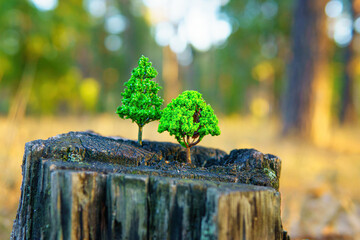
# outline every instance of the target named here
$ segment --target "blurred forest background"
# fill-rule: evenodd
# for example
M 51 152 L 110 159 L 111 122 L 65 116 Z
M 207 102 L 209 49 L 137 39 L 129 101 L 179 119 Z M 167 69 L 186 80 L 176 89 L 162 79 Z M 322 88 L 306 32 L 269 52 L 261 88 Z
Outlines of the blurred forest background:
M 185 89 L 197 89 L 220 117 L 221 137 L 203 140 L 203 145 L 218 147 L 228 151 L 235 148 L 251 147 L 280 156 L 283 161 L 281 185 L 284 226 L 293 238 L 332 239 L 360 239 L 360 195 L 357 184 L 360 180 L 360 36 L 360 0 L 245 0 L 241 1 L 229 0 L 54 0 L 0 0 L 0 162 L 2 169 L 0 176 L 0 239 L 8 238 L 16 211 L 21 181 L 21 160 L 25 142 L 40 138 L 45 138 L 64 132 L 90 129 L 105 135 L 120 135 L 135 139 L 137 129 L 128 121 L 120 120 L 114 113 L 120 102 L 124 84 L 142 54 L 149 57 L 159 74 L 156 80 L 164 87 L 160 92 L 166 104 Z M 156 122 L 145 128 L 144 137 L 148 139 L 174 141 L 174 139 L 156 133 Z

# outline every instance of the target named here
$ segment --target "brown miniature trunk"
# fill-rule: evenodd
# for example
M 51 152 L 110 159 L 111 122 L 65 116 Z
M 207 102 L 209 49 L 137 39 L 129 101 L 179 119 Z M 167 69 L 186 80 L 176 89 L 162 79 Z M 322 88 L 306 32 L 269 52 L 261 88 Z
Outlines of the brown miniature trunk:
M 186 150 L 186 155 L 187 163 L 191 164 L 191 150 L 190 152 L 191 148 L 189 147 L 187 147 Z
M 142 137 L 143 127 L 139 125 L 138 138 L 138 142 L 141 147 L 142 145 Z

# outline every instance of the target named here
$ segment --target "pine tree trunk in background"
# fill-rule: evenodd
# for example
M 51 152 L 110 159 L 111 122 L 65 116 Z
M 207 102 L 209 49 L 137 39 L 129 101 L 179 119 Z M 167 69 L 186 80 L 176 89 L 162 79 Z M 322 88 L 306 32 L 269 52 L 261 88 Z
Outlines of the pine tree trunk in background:
M 288 80 L 285 92 L 283 110 L 284 133 L 287 134 L 292 132 L 296 133 L 320 143 L 326 139 L 330 122 L 330 83 L 328 67 L 329 41 L 326 32 L 326 17 L 324 12 L 324 8 L 327 2 L 326 0 L 312 1 L 314 0 L 298 0 L 295 2 L 294 15 L 294 21 L 292 29 L 292 51 L 293 55 L 288 67 Z
M 164 94 L 165 104 L 169 103 L 172 99 L 176 98 L 180 93 L 181 89 L 181 85 L 179 81 L 179 68 L 177 59 L 176 54 L 172 52 L 170 48 L 167 46 L 163 48 L 163 70 L 162 75 L 165 86 L 164 87 Z
M 136 65 L 137 61 L 141 55 L 143 53 L 139 52 L 141 51 L 138 47 L 143 45 L 136 34 L 138 32 L 134 30 L 139 27 L 135 18 L 133 14 L 131 14 L 131 0 L 119 0 L 119 6 L 121 6 L 121 14 L 123 14 L 127 20 L 126 24 L 127 24 L 126 28 L 123 34 L 122 35 L 123 40 L 122 51 L 124 51 L 124 55 L 125 55 L 127 60 L 125 63 L 127 66 L 126 70 L 127 69 L 131 69 Z
M 353 65 L 352 63 L 354 59 L 353 58 L 354 53 L 353 52 L 353 45 L 352 43 L 347 47 L 346 47 L 344 55 L 344 62 L 345 66 L 343 79 L 343 83 L 341 97 L 340 119 L 340 123 L 344 125 L 347 124 L 351 124 L 355 122 L 356 120 L 356 112 L 353 98 L 354 80 L 354 72 Z
M 339 116 L 341 124 L 353 124 L 356 120 L 356 112 L 355 108 L 353 95 L 354 87 L 354 60 L 355 62 L 354 55 L 354 43 L 353 45 L 354 40 L 352 40 L 350 44 L 345 48 L 344 57 L 344 63 L 345 65 L 344 70 L 344 74 L 342 90 L 341 97 L 340 116 Z M 355 4 L 359 4 L 360 1 L 356 1 L 350 0 L 351 5 L 351 9 L 352 19 L 357 15 L 356 13 L 360 11 L 360 9 L 357 9 Z

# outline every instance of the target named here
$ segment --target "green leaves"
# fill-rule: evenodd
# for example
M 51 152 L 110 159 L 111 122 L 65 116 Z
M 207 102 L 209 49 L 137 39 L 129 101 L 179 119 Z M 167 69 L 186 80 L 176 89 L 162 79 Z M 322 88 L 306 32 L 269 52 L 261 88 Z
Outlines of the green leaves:
M 125 89 L 123 93 L 122 105 L 118 107 L 116 112 L 122 119 L 131 119 L 139 125 L 139 131 L 138 142 L 142 145 L 142 127 L 149 122 L 160 119 L 160 123 L 158 129 L 159 134 L 166 131 L 173 135 L 181 145 L 189 149 L 200 142 L 205 135 L 220 135 L 220 130 L 218 126 L 218 120 L 211 106 L 206 103 L 199 92 L 195 91 L 186 91 L 181 94 L 170 102 L 162 112 L 160 108 L 164 100 L 156 94 L 161 88 L 157 83 L 150 80 L 156 77 L 157 71 L 153 68 L 151 63 L 148 58 L 142 56 L 138 62 L 138 67 L 133 69 L 131 77 L 125 84 Z M 191 163 L 190 152 L 187 161 Z
M 124 92 L 120 94 L 123 96 L 122 105 L 118 107 L 116 112 L 121 118 L 126 119 L 132 119 L 132 121 L 137 123 L 139 126 L 143 126 L 148 123 L 155 120 L 159 120 L 161 116 L 161 110 L 160 108 L 164 100 L 159 96 L 157 94 L 161 87 L 154 81 L 151 80 L 157 76 L 157 71 L 152 65 L 148 58 L 141 56 L 138 62 L 138 66 L 132 70 L 132 74 L 129 80 L 124 84 L 125 86 Z
M 220 135 L 220 130 L 218 126 L 218 120 L 211 106 L 206 104 L 200 93 L 196 91 L 185 91 L 176 98 L 171 101 L 163 111 L 158 129 L 159 134 L 165 131 L 167 131 L 174 136 L 180 144 L 185 147 L 192 147 L 202 140 L 203 137 L 210 134 L 211 136 Z

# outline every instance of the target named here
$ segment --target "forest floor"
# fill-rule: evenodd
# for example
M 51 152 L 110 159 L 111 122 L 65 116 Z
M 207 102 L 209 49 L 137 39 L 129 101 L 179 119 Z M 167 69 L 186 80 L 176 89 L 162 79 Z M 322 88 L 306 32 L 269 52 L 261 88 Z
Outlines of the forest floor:
M 216 137 L 206 136 L 199 145 L 219 148 L 228 152 L 233 149 L 244 148 L 254 148 L 264 153 L 271 153 L 278 156 L 282 159 L 282 174 L 280 184 L 280 190 L 282 197 L 282 216 L 284 228 L 289 232 L 292 239 L 308 238 L 313 239 L 339 239 L 347 236 L 351 239 L 360 239 L 360 126 L 349 128 L 333 128 L 327 143 L 320 146 L 315 145 L 295 137 L 283 137 L 280 133 L 280 123 L 275 120 L 260 120 L 249 117 L 243 118 L 234 115 L 233 117 L 220 118 L 221 135 Z M 105 136 L 121 136 L 133 139 L 137 139 L 137 126 L 129 120 L 121 120 L 115 115 L 101 115 L 82 117 L 30 117 L 20 121 L 9 123 L 5 117 L 0 117 L 0 165 L 2 170 L 0 174 L 0 239 L 8 239 L 16 212 L 20 195 L 21 175 L 21 166 L 25 143 L 37 139 L 44 139 L 64 132 L 91 130 Z M 176 142 L 168 133 L 157 134 L 158 122 L 145 125 L 143 139 Z

